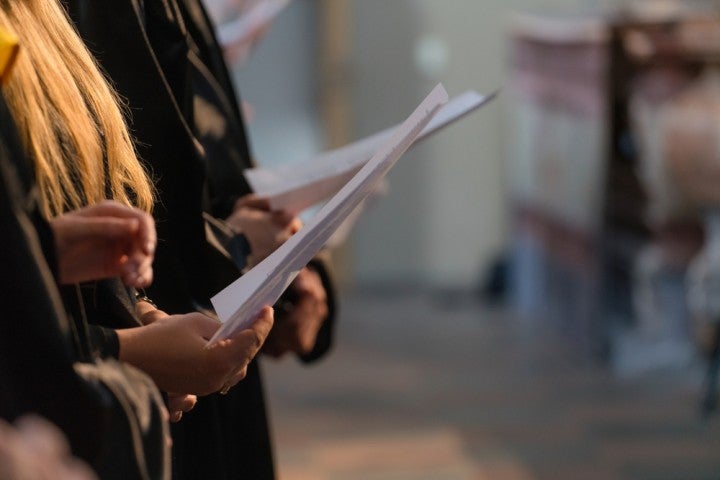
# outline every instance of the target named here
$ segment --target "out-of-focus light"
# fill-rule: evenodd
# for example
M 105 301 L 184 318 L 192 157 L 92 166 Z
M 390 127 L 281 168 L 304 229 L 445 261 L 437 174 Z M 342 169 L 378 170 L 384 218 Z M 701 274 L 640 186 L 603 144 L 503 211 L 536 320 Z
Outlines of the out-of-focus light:
M 418 39 L 415 44 L 414 53 L 414 58 L 416 67 L 421 74 L 431 79 L 435 79 L 441 77 L 446 70 L 448 66 L 450 58 L 450 52 L 446 42 L 437 36 L 427 35 Z

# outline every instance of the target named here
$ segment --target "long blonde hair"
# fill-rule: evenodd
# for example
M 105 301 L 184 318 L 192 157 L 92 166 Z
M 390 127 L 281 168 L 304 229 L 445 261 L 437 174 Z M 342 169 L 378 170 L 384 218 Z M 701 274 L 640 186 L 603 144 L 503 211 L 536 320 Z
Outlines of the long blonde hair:
M 108 197 L 150 211 L 153 203 L 153 190 L 147 174 L 138 160 L 122 113 L 118 97 L 103 76 L 93 58 L 72 26 L 64 10 L 56 0 L 0 0 L 0 25 L 18 35 L 22 48 L 12 75 L 5 87 L 5 96 L 29 155 L 34 161 L 37 181 L 41 192 L 41 209 L 47 217 L 98 202 Z

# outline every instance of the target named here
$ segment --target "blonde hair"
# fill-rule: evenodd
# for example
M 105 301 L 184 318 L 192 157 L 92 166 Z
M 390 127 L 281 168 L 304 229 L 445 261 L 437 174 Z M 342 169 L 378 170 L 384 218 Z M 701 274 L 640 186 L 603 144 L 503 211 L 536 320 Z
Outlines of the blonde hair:
M 105 79 L 95 61 L 72 26 L 64 10 L 56 0 L 0 0 L 0 25 L 18 35 L 21 43 L 21 51 L 13 72 L 4 89 L 7 101 L 22 137 L 25 148 L 34 161 L 37 181 L 41 194 L 40 205 L 45 216 L 50 217 L 74 209 L 109 198 L 150 211 L 153 203 L 153 190 L 147 174 L 138 160 L 123 115 L 117 95 Z

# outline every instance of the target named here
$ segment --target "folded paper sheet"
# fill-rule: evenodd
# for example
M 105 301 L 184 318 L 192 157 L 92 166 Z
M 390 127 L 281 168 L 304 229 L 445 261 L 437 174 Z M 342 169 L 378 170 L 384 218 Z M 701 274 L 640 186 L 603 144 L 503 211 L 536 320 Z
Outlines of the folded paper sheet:
M 256 168 L 245 170 L 244 174 L 255 194 L 268 198 L 272 209 L 284 209 L 293 213 L 297 213 L 330 197 L 342 187 L 370 158 L 380 145 L 389 138 L 398 127 L 394 126 L 348 145 L 322 154 L 311 160 L 284 165 L 274 169 Z M 479 108 L 495 97 L 495 94 L 483 96 L 474 91 L 468 91 L 454 98 L 444 106 L 419 135 L 417 140 L 424 139 Z
M 412 144 L 423 129 L 448 99 L 445 89 L 439 84 L 403 124 L 384 142 L 373 156 L 349 182 L 297 233 L 264 260 L 211 299 L 214 308 L 223 325 L 210 340 L 210 344 L 229 337 L 245 328 L 255 318 L 264 306 L 274 304 L 299 272 L 318 252 L 333 233 L 382 179 L 400 157 Z

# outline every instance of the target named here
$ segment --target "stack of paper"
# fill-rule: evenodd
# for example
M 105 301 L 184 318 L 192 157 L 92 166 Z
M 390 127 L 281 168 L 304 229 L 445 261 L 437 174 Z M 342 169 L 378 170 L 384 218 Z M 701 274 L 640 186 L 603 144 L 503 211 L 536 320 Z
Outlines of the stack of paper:
M 246 170 L 244 174 L 255 194 L 268 199 L 272 209 L 284 209 L 293 213 L 297 213 L 328 198 L 337 192 L 371 157 L 383 142 L 387 141 L 399 127 L 394 126 L 344 147 L 324 153 L 312 159 L 284 165 L 274 169 L 255 168 Z M 474 91 L 469 91 L 458 96 L 444 106 L 418 136 L 418 140 L 424 139 L 475 110 L 494 98 L 495 94 L 483 96 Z
M 264 260 L 211 299 L 214 308 L 223 325 L 210 340 L 210 344 L 231 336 L 247 327 L 257 316 L 263 307 L 274 304 L 300 271 L 316 255 L 333 233 L 383 178 L 399 158 L 411 145 L 433 117 L 449 99 L 442 85 L 438 85 L 403 124 L 394 131 L 391 137 L 383 142 L 372 157 L 303 228 Z

